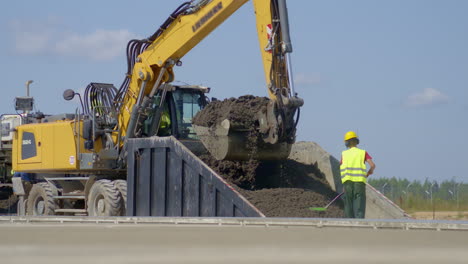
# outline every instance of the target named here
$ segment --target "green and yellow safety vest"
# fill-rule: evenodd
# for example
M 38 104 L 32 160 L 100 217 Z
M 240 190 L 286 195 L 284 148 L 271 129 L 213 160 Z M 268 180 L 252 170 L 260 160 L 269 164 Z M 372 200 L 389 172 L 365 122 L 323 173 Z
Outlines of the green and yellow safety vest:
M 367 169 L 365 163 L 365 157 L 366 151 L 355 147 L 349 149 L 342 152 L 342 162 L 340 167 L 341 173 L 341 179 L 343 183 L 347 181 L 360 182 L 366 182 Z
M 160 123 L 160 127 L 161 129 L 165 129 L 170 127 L 171 123 L 170 117 L 168 112 L 164 111 L 165 112 L 162 112 Z

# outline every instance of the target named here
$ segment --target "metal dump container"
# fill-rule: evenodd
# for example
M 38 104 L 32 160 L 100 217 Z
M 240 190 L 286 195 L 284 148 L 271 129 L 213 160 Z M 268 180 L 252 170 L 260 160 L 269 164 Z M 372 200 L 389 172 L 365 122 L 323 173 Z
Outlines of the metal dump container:
M 215 172 L 207 166 L 183 144 L 173 137 L 153 137 L 141 139 L 129 139 L 127 147 L 128 152 L 127 175 L 128 190 L 127 195 L 127 216 L 163 216 L 220 217 L 265 217 L 262 213 L 234 189 Z

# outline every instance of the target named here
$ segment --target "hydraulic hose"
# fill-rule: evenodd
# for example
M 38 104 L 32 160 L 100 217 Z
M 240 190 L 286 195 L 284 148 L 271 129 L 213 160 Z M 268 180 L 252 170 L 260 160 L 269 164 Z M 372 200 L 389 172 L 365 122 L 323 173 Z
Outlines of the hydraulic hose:
M 126 51 L 127 53 L 127 72 L 123 82 L 117 92 L 113 102 L 117 111 L 120 111 L 122 106 L 124 97 L 127 92 L 130 83 L 130 79 L 137 57 L 142 53 L 172 24 L 175 19 L 181 15 L 184 15 L 190 7 L 191 2 L 185 2 L 177 8 L 171 14 L 159 28 L 156 32 L 146 39 L 139 40 L 137 39 L 133 39 L 128 42 Z
M 296 129 L 300 118 L 300 108 L 297 108 L 297 115 L 294 127 L 294 129 Z
M 117 93 L 117 89 L 113 85 L 109 84 L 95 83 L 90 83 L 86 88 L 84 94 L 84 114 L 90 115 L 94 110 L 94 112 L 98 111 L 101 115 L 108 115 L 112 114 L 115 110 L 114 99 Z

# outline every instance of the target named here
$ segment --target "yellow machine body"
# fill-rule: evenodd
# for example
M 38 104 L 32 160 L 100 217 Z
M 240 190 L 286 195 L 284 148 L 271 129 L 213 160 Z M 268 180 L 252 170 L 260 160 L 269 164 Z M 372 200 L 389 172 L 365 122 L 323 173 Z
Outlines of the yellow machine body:
M 174 80 L 173 66 L 186 54 L 249 0 L 215 0 L 213 1 L 205 1 L 195 12 L 177 17 L 168 28 L 147 47 L 138 57 L 128 77 L 129 85 L 122 99 L 119 111 L 116 115 L 118 125 L 109 133 L 114 147 L 123 148 L 124 139 L 132 137 L 128 133 L 135 106 L 139 105 L 144 97 L 151 97 L 153 91 L 164 89 L 164 85 Z M 20 126 L 15 136 L 13 151 L 13 167 L 14 171 L 31 172 L 51 172 L 55 173 L 68 172 L 80 173 L 80 171 L 96 169 L 93 164 L 89 164 L 85 167 L 80 159 L 83 153 L 99 154 L 104 148 L 101 138 L 94 138 L 92 151 L 84 148 L 83 132 L 78 128 L 82 127 L 82 121 L 78 120 L 59 121 L 47 123 L 38 123 Z M 273 87 L 286 87 L 287 71 L 283 71 L 283 80 L 279 83 L 275 83 L 278 78 L 272 77 L 272 53 L 267 48 L 271 36 L 269 32 L 272 23 L 271 0 L 252 0 L 255 10 L 260 49 L 266 80 L 266 86 L 270 99 L 275 103 L 279 98 L 269 89 Z M 96 159 L 87 157 L 86 163 L 94 163 Z M 102 167 L 101 169 L 114 169 L 109 167 Z M 35 142 L 30 141 L 31 134 Z M 31 146 L 24 145 L 31 142 Z M 284 147 L 280 149 L 290 150 Z
M 80 137 L 76 137 L 79 128 L 83 122 L 67 121 L 56 121 L 58 122 L 28 124 L 17 127 L 17 131 L 13 143 L 13 170 L 16 171 L 41 173 L 39 172 L 71 172 L 80 170 L 79 153 L 90 153 L 83 146 L 84 139 Z M 77 151 L 79 143 L 80 152 Z

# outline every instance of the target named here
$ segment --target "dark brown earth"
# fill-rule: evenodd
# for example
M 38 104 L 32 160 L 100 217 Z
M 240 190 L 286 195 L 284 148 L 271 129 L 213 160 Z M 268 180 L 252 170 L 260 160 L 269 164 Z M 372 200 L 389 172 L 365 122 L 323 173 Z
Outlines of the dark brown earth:
M 277 162 L 261 162 L 253 160 L 247 161 L 218 161 L 208 155 L 204 155 L 200 158 L 209 166 L 230 183 L 234 185 L 235 189 L 238 191 L 263 213 L 268 217 L 319 217 L 336 218 L 343 217 L 343 205 L 340 200 L 336 202 L 324 212 L 311 211 L 308 207 L 323 207 L 337 195 L 330 187 L 321 172 L 317 170 L 315 166 L 311 165 L 304 165 L 293 160 L 289 160 Z
M 214 101 L 209 104 L 193 118 L 193 123 L 200 126 L 207 126 L 209 127 L 220 123 L 227 118 L 231 122 L 231 126 L 237 127 L 241 127 L 249 129 L 254 127 L 257 113 L 265 109 L 270 100 L 265 97 L 258 97 L 251 95 L 246 95 L 238 98 L 231 98 L 220 101 Z
M 330 187 L 322 173 L 314 165 L 305 165 L 292 160 L 268 162 L 251 159 L 247 161 L 218 161 L 209 154 L 199 156 L 203 161 L 231 184 L 256 207 L 268 217 L 327 217 L 332 218 L 343 217 L 343 205 L 340 199 L 324 212 L 311 211 L 308 207 L 323 207 L 337 195 Z M 255 119 L 257 113 L 264 110 L 269 102 L 269 98 L 247 95 L 241 97 L 212 102 L 195 116 L 193 123 L 202 126 L 212 126 L 220 123 L 225 119 L 229 119 L 231 124 L 249 129 L 251 132 L 246 140 L 250 143 L 254 144 L 258 143 L 258 133 L 255 129 Z M 256 149 L 253 145 L 250 149 L 249 157 L 254 157 Z
M 243 161 L 239 161 L 217 160 L 208 154 L 200 155 L 200 159 L 211 168 L 215 170 L 219 174 L 230 183 L 235 185 L 241 188 L 250 190 L 256 188 L 256 178 L 257 172 L 260 162 L 255 160 Z
M 263 213 L 269 217 L 312 217 L 339 218 L 344 216 L 342 207 L 338 204 L 332 205 L 325 212 L 314 211 L 307 208 L 311 207 L 324 206 L 328 198 L 315 191 L 299 188 L 274 188 L 272 189 L 265 189 L 254 191 L 240 191 L 243 195 Z

